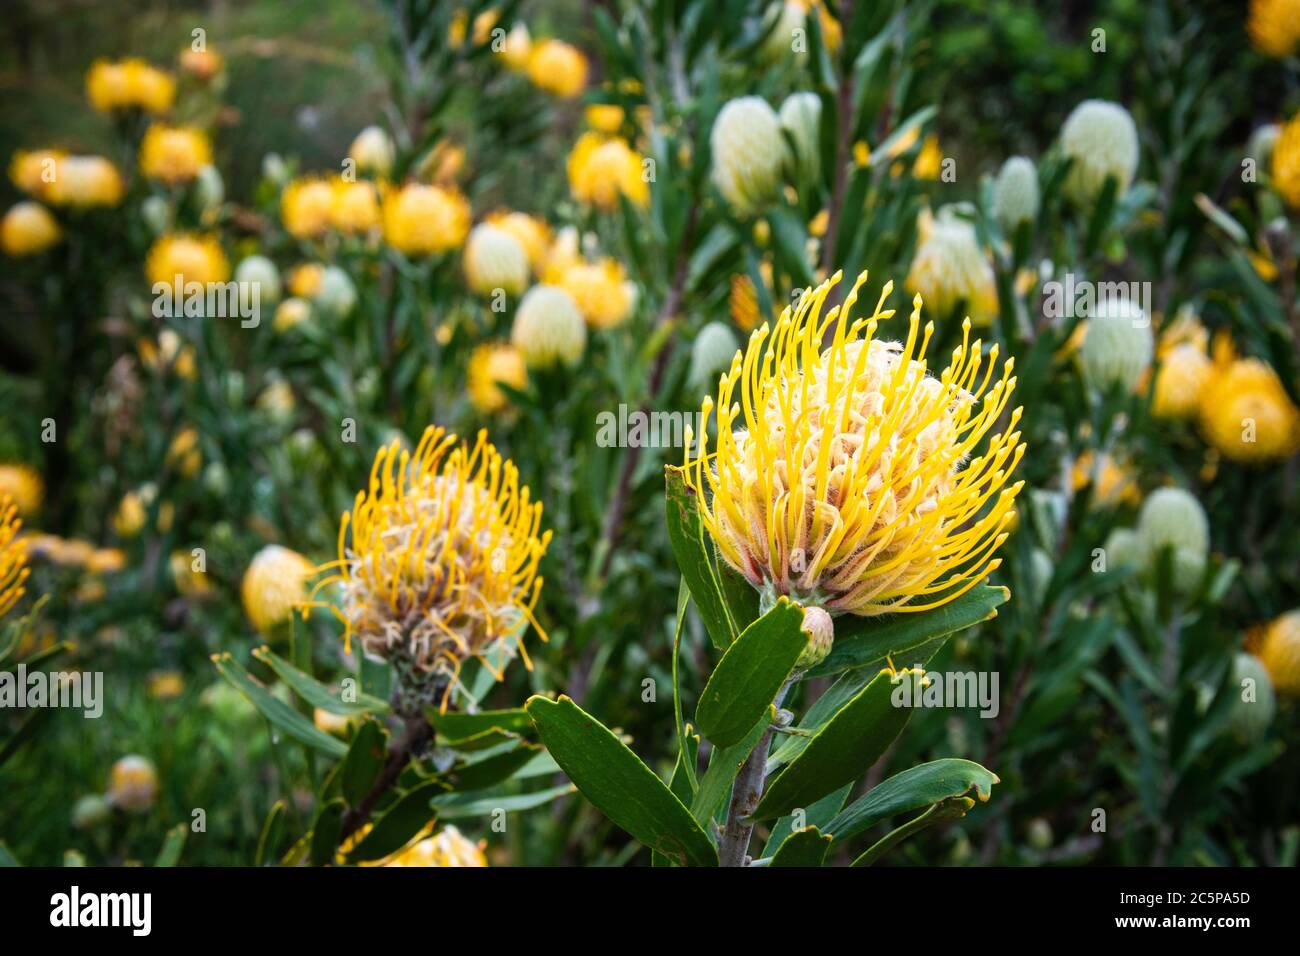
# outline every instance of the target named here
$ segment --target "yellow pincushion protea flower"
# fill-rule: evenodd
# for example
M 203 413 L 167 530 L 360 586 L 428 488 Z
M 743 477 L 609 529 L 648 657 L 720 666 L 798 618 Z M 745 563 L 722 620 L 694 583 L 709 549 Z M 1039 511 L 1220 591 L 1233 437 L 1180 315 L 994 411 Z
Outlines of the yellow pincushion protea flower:
M 378 191 L 373 183 L 365 180 L 349 181 L 335 176 L 331 181 L 332 196 L 329 211 L 329 223 L 342 234 L 355 235 L 377 231 L 381 221 L 381 205 Z
M 1255 48 L 1269 56 L 1280 58 L 1289 56 L 1300 47 L 1300 0 L 1251 0 L 1247 23 L 1247 31 Z
M 0 463 L 0 498 L 8 498 L 22 516 L 30 516 L 38 510 L 44 497 L 44 484 L 40 474 L 28 465 L 17 463 Z
M 383 205 L 383 235 L 389 245 L 405 254 L 419 256 L 441 253 L 460 247 L 468 235 L 471 219 L 471 210 L 468 201 L 456 190 L 435 186 L 411 183 L 387 196 Z
M 567 269 L 559 286 L 569 293 L 579 308 L 588 325 L 597 329 L 609 329 L 623 324 L 630 316 L 636 300 L 636 285 L 628 280 L 623 266 L 613 259 L 606 258 L 594 263 L 580 262 Z
M 686 469 L 698 497 L 702 519 L 724 559 L 760 591 L 766 604 L 781 595 L 832 612 L 866 616 L 934 608 L 963 594 L 1000 564 L 993 554 L 1003 542 L 1022 481 L 1005 488 L 1025 449 L 1015 428 L 1022 410 L 1011 411 L 1007 430 L 990 438 L 984 451 L 967 461 L 1004 411 L 1015 386 L 1010 359 L 993 382 L 999 349 L 969 341 L 970 321 L 948 365 L 937 379 L 927 374 L 925 355 L 934 323 L 920 327 L 921 301 L 915 298 L 905 344 L 875 338 L 879 322 L 894 314 L 882 308 L 894 285 L 888 282 L 871 316 L 850 318 L 866 273 L 860 276 L 843 304 L 822 317 L 822 306 L 839 273 L 781 315 L 773 332 L 764 323 L 720 380 L 717 399 L 704 398 L 703 422 L 717 409 L 718 448 L 708 452 L 706 432 L 694 457 L 688 435 Z
M 204 131 L 196 127 L 172 126 L 154 123 L 146 132 L 141 142 L 139 154 L 140 171 L 147 177 L 161 181 L 169 185 L 178 185 L 193 181 L 204 167 L 212 164 L 212 152 L 210 140 Z
M 18 517 L 18 510 L 7 494 L 0 494 L 0 618 L 8 613 L 22 597 L 25 592 L 24 584 L 30 572 L 27 566 L 27 542 L 17 535 L 23 524 Z
M 9 177 L 17 188 L 35 198 L 47 198 L 50 184 L 55 180 L 59 162 L 67 157 L 66 151 L 54 149 L 41 149 L 32 151 L 16 150 L 12 158 L 8 170 Z
M 56 245 L 62 237 L 62 231 L 57 221 L 46 208 L 34 202 L 26 201 L 16 204 L 7 211 L 0 223 L 0 245 L 6 254 L 15 258 L 37 255 Z
M 129 813 L 142 813 L 151 808 L 156 800 L 158 789 L 158 775 L 153 763 L 143 756 L 133 754 L 120 759 L 112 765 L 106 797 L 113 805 Z
M 545 221 L 525 213 L 513 211 L 499 211 L 488 216 L 485 221 L 510 235 L 525 249 L 532 271 L 539 276 L 545 267 L 552 238 L 552 231 Z
M 170 109 L 175 98 L 175 79 L 168 73 L 158 69 L 138 58 L 132 58 L 120 61 L 97 60 L 90 68 L 86 77 L 87 96 L 96 110 L 105 113 L 137 108 L 151 114 L 161 114 Z
M 1089 450 L 1080 454 L 1075 460 L 1071 474 L 1071 482 L 1075 492 L 1091 485 L 1094 503 L 1107 507 L 1113 507 L 1122 503 L 1135 504 L 1141 499 L 1135 473 L 1131 467 L 1119 461 L 1110 454 L 1104 453 L 1098 456 Z
M 1211 372 L 1212 364 L 1203 349 L 1188 341 L 1173 346 L 1161 357 L 1159 370 L 1156 375 L 1152 411 L 1157 418 L 1170 419 L 1185 419 L 1195 416 L 1198 408 L 1200 393 Z
M 1300 112 L 1283 125 L 1273 148 L 1271 158 L 1271 175 L 1274 188 L 1292 208 L 1300 209 Z
M 105 206 L 112 207 L 120 203 L 125 194 L 126 186 L 121 174 L 111 162 L 102 156 L 67 156 L 57 161 L 53 180 L 47 184 L 43 196 L 51 205 L 84 208 Z
M 550 531 L 539 535 L 542 507 L 519 482 L 517 468 L 499 455 L 482 430 L 471 448 L 437 426 L 428 427 L 413 453 L 395 439 L 376 454 L 367 489 L 358 493 L 353 508 L 342 516 L 335 574 L 316 585 L 341 584 L 341 609 L 334 609 L 346 625 L 346 640 L 355 635 L 368 655 L 392 663 L 404 677 L 429 677 L 444 685 L 444 703 L 465 660 L 474 655 L 498 675 L 517 649 L 523 655 L 521 632 L 527 622 L 542 631 L 532 614 L 543 585 L 536 568 L 551 539 Z
M 539 88 L 565 99 L 570 99 L 581 94 L 586 85 L 588 66 L 586 58 L 576 47 L 556 39 L 547 39 L 531 45 L 526 68 L 529 80 Z
M 286 230 L 298 239 L 315 238 L 324 234 L 329 226 L 334 200 L 334 190 L 327 180 L 313 175 L 292 180 L 285 188 L 281 196 L 281 218 Z
M 509 404 L 509 398 L 499 386 L 505 384 L 517 390 L 523 390 L 527 384 L 527 370 L 522 354 L 512 345 L 500 341 L 477 345 L 471 355 L 468 365 L 468 378 L 467 391 L 471 403 L 481 414 L 491 414 L 501 411 Z
M 623 139 L 594 132 L 588 132 L 579 137 L 567 161 L 567 170 L 571 191 L 576 200 L 609 212 L 618 208 L 620 193 L 635 205 L 645 207 L 649 201 L 649 186 L 642 174 L 642 158 Z
M 1300 449 L 1300 409 L 1291 401 L 1275 371 L 1263 361 L 1255 358 L 1236 358 L 1216 365 L 1200 390 L 1199 423 L 1207 442 L 1229 459 L 1249 463 L 1262 463 L 1284 459 Z
M 624 117 L 624 111 L 622 107 L 615 104 L 604 104 L 598 103 L 589 105 L 586 109 L 584 115 L 586 122 L 593 130 L 610 135 L 617 134 L 621 129 Z
M 271 636 L 279 625 L 289 620 L 293 612 L 307 600 L 307 582 L 316 572 L 315 566 L 303 555 L 279 545 L 268 545 L 258 552 L 248 566 L 241 583 L 241 596 L 245 612 L 260 634 Z
M 194 282 L 202 284 L 224 282 L 230 278 L 229 262 L 216 237 L 212 235 L 170 234 L 158 238 L 149 250 L 146 261 L 146 276 L 151 284 L 163 283 L 171 286 L 179 275 L 183 284 Z
M 452 825 L 447 825 L 438 834 L 423 839 L 387 858 L 379 864 L 386 867 L 487 867 L 487 861 L 481 844 L 471 841 Z
M 1258 655 L 1263 662 L 1277 692 L 1286 696 L 1300 696 L 1300 610 L 1293 610 L 1282 615 L 1268 625 L 1260 642 Z
M 308 263 L 297 264 L 290 272 L 287 284 L 292 296 L 310 299 L 315 297 L 320 289 L 324 273 L 324 266 L 318 263 Z
M 760 310 L 756 287 L 751 277 L 745 273 L 731 276 L 728 301 L 731 317 L 742 330 L 751 331 L 758 326 Z

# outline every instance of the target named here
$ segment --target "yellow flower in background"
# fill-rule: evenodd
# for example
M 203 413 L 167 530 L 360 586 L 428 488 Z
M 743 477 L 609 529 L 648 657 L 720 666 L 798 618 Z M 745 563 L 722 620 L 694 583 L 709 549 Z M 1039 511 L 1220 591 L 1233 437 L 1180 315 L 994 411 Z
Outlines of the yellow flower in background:
M 595 206 L 605 211 L 618 209 L 620 193 L 635 205 L 645 207 L 649 201 L 649 185 L 642 175 L 642 157 L 629 146 L 625 140 L 592 131 L 580 136 L 568 158 L 567 169 L 571 192 L 578 201 Z
M 989 259 L 980 245 L 973 224 L 956 216 L 946 207 L 936 217 L 923 210 L 918 227 L 919 244 L 905 283 L 908 292 L 919 295 L 936 316 L 946 319 L 961 302 L 973 325 L 989 326 L 998 311 L 996 279 Z
M 329 226 L 334 200 L 334 189 L 327 180 L 314 176 L 296 178 L 286 186 L 281 197 L 281 217 L 286 230 L 298 239 L 315 238 L 323 235 Z
M 623 122 L 624 114 L 623 108 L 615 104 L 590 104 L 585 111 L 585 119 L 589 126 L 595 131 L 611 135 L 617 134 L 620 130 Z
M 719 382 L 717 397 L 704 398 L 703 423 L 717 410 L 717 450 L 707 450 L 707 428 L 693 458 L 688 434 L 685 466 L 699 501 L 701 518 L 725 560 L 759 590 L 766 605 L 782 594 L 807 606 L 867 616 L 937 607 L 965 593 L 1000 564 L 993 554 L 1004 540 L 1021 481 L 1004 488 L 1024 452 L 1016 426 L 1022 410 L 1012 411 L 1005 431 L 990 438 L 984 451 L 969 459 L 1005 410 L 1015 386 L 1010 359 L 995 378 L 999 346 L 969 340 L 970 322 L 964 323 L 962 342 L 937 380 L 926 373 L 925 354 L 934 325 L 920 326 L 921 301 L 915 300 L 905 343 L 876 339 L 878 324 L 894 315 L 882 308 L 894 285 L 888 281 L 871 316 L 850 318 L 866 273 L 860 276 L 842 305 L 823 317 L 821 309 L 839 275 L 803 295 L 796 309 L 786 308 L 773 331 L 764 323 Z
M 27 541 L 17 536 L 23 524 L 18 516 L 18 509 L 7 494 L 0 493 L 0 618 L 9 613 L 25 593 L 24 585 L 30 571 L 27 565 Z
M 751 277 L 745 273 L 731 276 L 728 302 L 731 317 L 742 330 L 751 331 L 758 326 L 761 315 L 756 287 Z
M 98 548 L 93 550 L 86 560 L 84 566 L 87 571 L 93 573 L 113 573 L 123 570 L 126 565 L 126 557 L 125 552 L 118 548 Z
M 294 610 L 307 600 L 307 582 L 316 572 L 315 566 L 303 555 L 279 545 L 267 545 L 256 554 L 246 570 L 241 583 L 241 598 L 246 614 L 258 632 L 269 638 L 276 634 L 278 626 L 288 621 Z
M 1300 696 L 1300 610 L 1293 610 L 1280 616 L 1268 625 L 1260 642 L 1258 655 L 1267 670 L 1277 692 L 1285 696 Z
M 520 295 L 527 286 L 530 269 L 528 254 L 521 243 L 510 233 L 490 223 L 481 223 L 470 232 L 465 246 L 463 264 L 470 290 L 481 295 L 491 295 L 500 289 L 511 295 Z
M 153 371 L 174 370 L 181 379 L 192 380 L 196 373 L 193 347 L 187 344 L 183 344 L 179 334 L 171 329 L 165 329 L 159 333 L 157 344 L 144 338 L 136 344 L 143 365 Z
M 118 536 L 124 538 L 132 538 L 142 530 L 147 519 L 147 508 L 153 496 L 139 491 L 129 491 L 121 500 L 112 520 L 113 529 Z
M 913 165 L 913 173 L 918 179 L 929 180 L 933 181 L 939 179 L 943 157 L 943 153 L 936 135 L 931 134 L 926 137 Z
M 156 671 L 149 674 L 147 678 L 147 688 L 149 696 L 155 699 L 162 700 L 176 699 L 184 692 L 184 679 L 181 673 L 174 670 L 168 671 Z
M 488 865 L 481 844 L 477 844 L 462 835 L 458 829 L 451 825 L 446 825 L 437 835 L 422 839 L 377 864 L 387 867 L 484 867 Z
M 6 254 L 15 258 L 37 255 L 51 248 L 62 239 L 62 231 L 58 223 L 50 212 L 38 203 L 25 201 L 11 207 L 0 222 L 0 245 Z
M 178 60 L 180 68 L 186 73 L 203 82 L 207 82 L 220 73 L 224 65 L 224 60 L 220 53 L 211 49 L 195 49 L 191 47 L 186 47 L 179 53 Z
M 580 246 L 580 239 L 577 229 L 572 226 L 565 226 L 556 235 L 546 251 L 540 277 L 544 283 L 558 285 L 569 268 L 583 261 Z
M 286 422 L 291 420 L 296 406 L 296 402 L 292 388 L 283 378 L 275 378 L 263 390 L 257 398 L 255 404 L 257 408 L 268 413 L 275 421 Z
M 171 286 L 179 274 L 182 283 L 196 282 L 201 284 L 225 282 L 230 278 L 230 264 L 215 235 L 170 234 L 159 237 L 150 248 L 146 260 L 146 275 L 151 285 L 161 283 Z
M 194 558 L 190 551 L 178 550 L 171 553 L 169 557 L 169 569 L 178 592 L 185 597 L 194 598 L 201 598 L 213 593 L 214 589 L 206 572 L 196 569 Z
M 25 464 L 17 463 L 0 463 L 0 498 L 8 498 L 16 508 L 20 516 L 31 516 L 38 510 L 44 497 L 44 485 L 42 477 L 36 470 Z
M 141 171 L 145 176 L 172 185 L 188 183 L 196 178 L 202 168 L 212 163 L 212 150 L 208 136 L 204 131 L 195 127 L 177 127 L 154 123 L 146 132 L 140 145 L 139 162 Z
M 1160 365 L 1156 377 L 1152 410 L 1156 418 L 1173 419 L 1183 419 L 1194 417 L 1198 410 L 1200 393 L 1212 370 L 1212 364 L 1204 351 L 1189 343 L 1182 343 L 1171 348 L 1160 360 Z
M 1283 125 L 1272 152 L 1271 161 L 1271 175 L 1274 188 L 1289 206 L 1300 210 L 1300 112 Z
M 464 147 L 450 140 L 442 140 L 433 148 L 421 163 L 416 178 L 423 177 L 434 185 L 453 188 L 466 163 L 466 155 Z
M 551 230 L 545 221 L 521 212 L 509 211 L 499 211 L 488 216 L 485 221 L 512 236 L 525 249 L 533 273 L 540 275 L 546 265 L 552 237 Z
M 288 276 L 287 286 L 293 296 L 310 299 L 315 297 L 319 291 L 324 273 L 324 266 L 318 263 L 302 263 L 292 269 Z
M 547 39 L 531 45 L 526 66 L 528 78 L 539 88 L 565 99 L 571 99 L 581 94 L 586 85 L 588 66 L 586 58 L 576 47 L 556 39 Z
M 273 318 L 272 327 L 275 332 L 284 332 L 307 320 L 310 316 L 311 307 L 307 300 L 294 296 L 285 300 L 277 307 Z
M 1300 46 L 1300 0 L 1251 0 L 1246 27 L 1252 43 L 1259 51 L 1273 57 L 1282 58 L 1295 53 Z
M 457 191 L 436 186 L 412 183 L 388 195 L 383 206 L 384 239 L 394 248 L 408 255 L 420 256 L 447 252 L 460 246 L 465 240 L 470 228 L 471 212 L 469 202 Z
M 1240 462 L 1260 464 L 1283 459 L 1300 450 L 1300 411 L 1287 394 L 1275 371 L 1266 363 L 1256 358 L 1235 358 L 1214 366 L 1200 390 L 1199 422 L 1206 441 L 1228 458 Z
M 498 10 L 490 8 L 481 12 L 475 17 L 473 25 L 473 45 L 482 46 L 489 40 L 492 29 L 496 24 L 501 14 Z M 462 8 L 455 11 L 448 32 L 448 41 L 451 46 L 461 46 L 465 41 L 468 30 L 468 12 Z
M 630 316 L 636 301 L 636 285 L 628 280 L 623 266 L 609 257 L 593 263 L 580 262 L 567 269 L 559 285 L 570 294 L 589 326 L 598 329 L 608 329 L 623 324 Z
M 48 184 L 43 196 L 51 205 L 83 208 L 118 205 L 124 196 L 126 188 L 124 180 L 115 166 L 102 156 L 66 156 L 57 162 L 53 181 Z
M 128 813 L 142 813 L 151 808 L 156 800 L 158 788 L 157 772 L 152 762 L 142 756 L 133 754 L 120 759 L 112 765 L 106 797 L 111 804 Z
M 527 370 L 522 355 L 514 346 L 503 342 L 489 342 L 476 345 L 469 359 L 467 391 L 471 404 L 480 414 L 495 414 L 508 406 L 509 398 L 499 386 L 505 384 L 517 390 L 523 390 L 527 384 Z
M 13 155 L 8 170 L 9 177 L 17 188 L 35 198 L 47 198 L 50 186 L 56 178 L 59 162 L 67 157 L 66 151 L 55 149 L 42 149 L 33 151 L 17 150 Z
M 482 430 L 471 448 L 437 426 L 428 427 L 413 453 L 395 439 L 377 453 L 367 488 L 358 493 L 353 508 L 342 516 L 335 574 L 318 584 L 340 583 L 347 640 L 355 635 L 369 656 L 394 663 L 401 673 L 419 672 L 444 681 L 449 694 L 463 662 L 473 655 L 497 675 L 517 652 L 524 656 L 521 633 L 529 623 L 542 632 L 533 615 L 543 582 L 536 569 L 552 535 L 540 532 L 542 507 L 519 482 L 517 468 L 499 455 Z
M 506 36 L 504 44 L 498 54 L 509 70 L 518 73 L 523 73 L 527 71 L 532 45 L 530 35 L 527 26 L 521 22 L 513 27 Z
M 830 10 L 824 0 L 792 0 L 795 4 L 803 8 L 806 13 L 815 9 L 817 14 L 823 42 L 827 50 L 833 54 L 837 51 L 842 41 L 843 32 L 842 26 Z
M 202 465 L 203 457 L 199 444 L 199 438 L 197 430 L 191 426 L 186 426 L 175 434 L 165 456 L 165 463 L 168 467 L 176 469 L 183 477 L 192 477 Z
M 354 235 L 378 230 L 381 220 L 381 209 L 378 191 L 373 183 L 363 180 L 349 182 L 340 177 L 331 180 L 332 196 L 328 222 L 341 233 Z
M 97 60 L 91 67 L 86 76 L 87 93 L 93 107 L 100 112 L 111 112 L 137 108 L 154 115 L 168 112 L 175 98 L 175 80 L 170 74 L 154 67 L 137 57 L 120 61 Z
M 1137 478 L 1131 467 L 1121 463 L 1108 453 L 1096 455 L 1090 450 L 1085 450 L 1075 460 L 1072 472 L 1072 484 L 1075 492 L 1091 485 L 1094 503 L 1110 508 L 1121 503 L 1136 504 L 1140 499 Z

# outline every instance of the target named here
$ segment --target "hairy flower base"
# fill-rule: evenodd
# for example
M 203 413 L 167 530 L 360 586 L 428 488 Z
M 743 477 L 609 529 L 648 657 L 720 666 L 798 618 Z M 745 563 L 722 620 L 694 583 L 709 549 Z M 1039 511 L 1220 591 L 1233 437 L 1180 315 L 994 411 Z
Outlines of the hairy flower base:
M 525 622 L 539 628 L 532 614 L 544 582 L 535 574 L 551 533 L 539 534 L 542 505 L 531 501 L 528 488 L 519 486 L 517 468 L 500 456 L 481 431 L 472 449 L 437 427 L 428 428 L 413 454 L 395 440 L 376 455 L 368 488 L 358 494 L 352 511 L 344 514 L 339 531 L 337 573 L 316 586 L 340 582 L 342 594 L 340 617 L 346 623 L 348 640 L 354 633 L 369 656 L 394 662 L 400 668 L 436 676 L 450 690 L 464 660 L 475 655 L 496 675 L 522 646 L 518 638 Z
M 1022 410 L 1011 411 L 1008 430 L 991 438 L 982 454 L 967 460 L 1005 410 L 1015 385 L 1010 359 L 993 382 L 998 350 L 969 340 L 970 321 L 963 323 L 963 341 L 938 379 L 926 374 L 925 350 L 934 330 L 931 322 L 920 335 L 921 297 L 916 297 L 905 344 L 875 339 L 878 323 L 894 314 L 881 308 L 893 287 L 888 282 L 871 317 L 850 318 L 864 272 L 843 304 L 822 317 L 822 305 L 839 274 L 783 313 L 773 333 L 761 326 L 718 383 L 718 448 L 710 453 L 702 436 L 698 458 L 686 453 L 704 522 L 724 559 L 766 595 L 787 595 L 802 603 L 859 615 L 926 610 L 958 597 L 999 565 L 993 555 L 1015 514 L 1011 507 L 1022 483 L 1004 487 L 1024 452 L 1014 428 Z M 706 423 L 716 405 L 706 397 L 701 408 Z

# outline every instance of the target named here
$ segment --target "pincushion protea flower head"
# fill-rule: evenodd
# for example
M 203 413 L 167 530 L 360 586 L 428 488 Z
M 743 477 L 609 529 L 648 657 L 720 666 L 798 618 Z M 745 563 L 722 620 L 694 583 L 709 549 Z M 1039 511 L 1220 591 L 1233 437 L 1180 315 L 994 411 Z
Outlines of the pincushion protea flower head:
M 724 559 L 761 592 L 765 606 L 781 594 L 830 612 L 870 616 L 891 612 L 928 610 L 962 595 L 1000 563 L 992 554 L 1004 542 L 1021 482 L 1005 487 L 1024 450 L 1015 427 L 1022 410 L 1011 411 L 1006 430 L 992 437 L 979 455 L 967 460 L 1002 415 L 1015 385 L 1010 359 L 994 382 L 998 350 L 969 340 L 970 322 L 963 323 L 963 340 L 938 378 L 928 375 L 925 354 L 934 324 L 920 325 L 921 299 L 915 299 L 905 343 L 877 339 L 878 324 L 894 314 L 882 307 L 894 284 L 887 283 L 871 316 L 851 317 L 864 272 L 843 304 L 822 315 L 823 304 L 838 275 L 801 298 L 796 309 L 785 309 L 773 332 L 764 323 L 720 379 L 717 398 L 718 446 L 710 452 L 704 435 L 694 458 L 688 439 L 686 469 L 696 488 L 703 520 Z M 701 409 L 706 424 L 716 404 L 707 396 Z
M 413 683 L 429 679 L 443 686 L 444 703 L 463 662 L 472 655 L 497 674 L 518 648 L 528 664 L 519 636 L 525 621 L 540 629 L 532 613 L 544 584 L 536 569 L 552 535 L 540 532 L 542 507 L 519 482 L 516 466 L 502 458 L 481 430 L 472 447 L 436 426 L 428 427 L 413 453 L 396 440 L 377 452 L 367 489 L 358 493 L 352 511 L 344 513 L 340 527 L 336 573 L 318 583 L 318 587 L 337 580 L 343 593 L 339 615 L 347 627 L 346 640 L 356 635 L 368 655 L 394 664 L 400 676 Z
M 1300 0 L 1251 0 L 1247 23 L 1247 31 L 1255 48 L 1268 56 L 1282 58 L 1290 55 L 1300 49 Z
M 29 573 L 27 565 L 27 542 L 17 536 L 23 522 L 17 518 L 17 509 L 7 495 L 0 495 L 0 618 L 8 613 L 25 593 L 24 584 Z

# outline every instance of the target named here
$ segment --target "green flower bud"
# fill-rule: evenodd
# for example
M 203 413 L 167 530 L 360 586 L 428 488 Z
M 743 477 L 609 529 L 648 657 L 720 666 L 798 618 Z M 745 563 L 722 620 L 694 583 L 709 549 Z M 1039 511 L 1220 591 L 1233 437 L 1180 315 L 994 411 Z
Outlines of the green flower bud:
M 346 271 L 336 266 L 329 266 L 323 271 L 315 299 L 316 304 L 325 311 L 339 317 L 345 317 L 351 312 L 357 301 L 357 294 L 355 286 Z
M 1104 392 L 1114 387 L 1127 393 L 1132 390 L 1150 365 L 1153 351 L 1153 337 L 1148 318 L 1139 306 L 1125 298 L 1102 298 L 1088 319 L 1085 337 L 1078 355 L 1085 379 L 1093 389 Z
M 1054 836 L 1052 828 L 1048 821 L 1039 816 L 1030 820 L 1027 826 L 1027 835 L 1029 846 L 1037 851 L 1044 851 L 1052 847 Z
M 149 196 L 141 203 L 141 217 L 154 235 L 160 235 L 170 230 L 171 222 L 171 208 L 168 202 L 161 196 Z
M 1154 576 L 1161 551 L 1169 547 L 1173 553 L 1173 585 L 1178 594 L 1189 594 L 1199 585 L 1204 573 L 1209 547 L 1209 525 L 1204 509 L 1195 497 L 1183 489 L 1169 487 L 1156 490 L 1145 499 L 1139 514 L 1136 535 L 1141 565 L 1147 576 Z
M 1231 694 L 1233 703 L 1229 718 L 1229 726 L 1236 739 L 1243 744 L 1255 743 L 1264 736 L 1276 712 L 1276 697 L 1271 679 L 1262 661 L 1254 655 L 1242 652 L 1235 655 L 1229 684 L 1225 692 Z
M 820 129 L 822 105 L 819 96 L 810 92 L 792 93 L 783 103 L 779 112 L 779 118 L 784 129 L 790 134 L 795 146 L 794 154 L 791 158 L 791 174 L 801 180 L 813 180 L 818 173 L 820 150 Z
M 823 609 L 815 606 L 805 608 L 803 621 L 801 628 L 810 640 L 795 665 L 796 672 L 806 670 L 822 662 L 830 652 L 833 644 L 834 628 L 832 617 Z
M 559 364 L 570 366 L 576 364 L 585 350 L 586 338 L 586 326 L 577 305 L 567 292 L 557 286 L 542 284 L 533 287 L 525 294 L 516 312 L 512 328 L 511 342 L 519 351 L 529 368 L 545 369 Z
M 692 388 L 701 391 L 708 391 L 717 384 L 717 377 L 729 369 L 733 359 L 739 349 L 739 344 L 735 334 L 729 326 L 721 322 L 714 321 L 707 324 L 700 330 L 693 345 L 688 379 Z
M 271 260 L 262 255 L 254 255 L 244 258 L 238 265 L 233 276 L 237 283 L 254 286 L 258 289 L 259 305 L 263 309 L 273 306 L 281 297 L 281 280 L 279 272 Z
M 72 811 L 72 822 L 74 827 L 78 829 L 92 829 L 103 825 L 111 819 L 112 807 L 104 796 L 96 794 L 81 797 L 75 804 Z
M 1129 111 L 1119 104 L 1100 100 L 1088 100 L 1079 104 L 1066 120 L 1061 130 L 1060 143 L 1063 154 L 1073 160 L 1064 185 L 1065 194 L 1077 203 L 1085 205 L 1096 199 L 1108 178 L 1113 177 L 1117 183 L 1117 198 L 1125 193 L 1135 175 L 1139 158 L 1139 145 L 1137 128 Z
M 488 223 L 481 223 L 470 232 L 464 252 L 464 268 L 470 289 L 479 295 L 490 295 L 497 289 L 502 289 L 510 295 L 519 295 L 527 286 L 530 268 L 526 251 L 516 238 L 504 230 Z
M 788 152 L 777 114 L 765 100 L 755 95 L 730 100 L 719 112 L 710 135 L 714 182 L 729 204 L 742 216 L 752 215 L 775 197 Z
M 994 184 L 993 201 L 995 217 L 1006 233 L 1013 233 L 1022 222 L 1035 220 L 1039 211 L 1040 197 L 1037 171 L 1032 161 L 1022 156 L 1014 156 L 1005 161 Z
M 209 211 L 221 205 L 225 197 L 224 182 L 220 173 L 213 165 L 209 164 L 201 167 L 195 181 L 195 194 L 201 211 Z
M 1107 571 L 1113 571 L 1126 567 L 1135 568 L 1141 566 L 1141 557 L 1136 534 L 1131 528 L 1116 528 L 1111 531 L 1104 544 L 1104 551 Z

